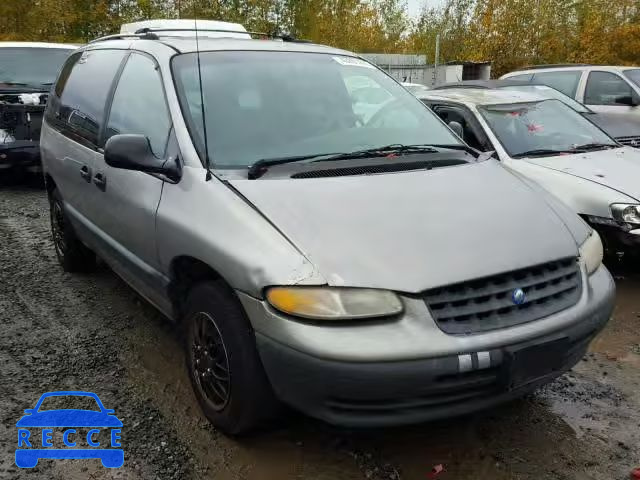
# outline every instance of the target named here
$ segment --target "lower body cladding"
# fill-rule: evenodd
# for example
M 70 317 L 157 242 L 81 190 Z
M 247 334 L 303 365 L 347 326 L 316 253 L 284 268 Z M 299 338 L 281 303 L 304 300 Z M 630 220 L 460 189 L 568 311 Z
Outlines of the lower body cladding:
M 345 328 L 360 328 L 359 342 L 353 337 L 351 347 L 354 351 L 371 350 L 371 362 L 358 355 L 358 361 L 330 357 L 333 350 L 328 336 L 322 335 L 322 341 L 327 343 L 327 354 L 321 354 L 316 343 L 309 351 L 304 348 L 305 341 L 311 341 L 315 325 L 307 324 L 309 336 L 296 345 L 286 344 L 264 331 L 256 330 L 256 342 L 267 375 L 277 396 L 285 403 L 307 414 L 332 424 L 353 427 L 380 427 L 415 423 L 466 414 L 517 398 L 552 380 L 573 367 L 585 354 L 591 341 L 607 322 L 613 309 L 615 286 L 607 270 L 603 266 L 584 282 L 582 297 L 575 306 L 555 315 L 510 328 L 464 336 L 433 334 L 433 339 L 411 337 L 422 343 L 423 357 L 406 358 L 407 351 L 413 352 L 413 345 L 404 345 L 392 334 L 388 336 L 386 352 L 395 349 L 398 353 L 397 358 L 375 359 L 375 341 L 367 342 L 369 325 Z M 322 328 L 335 337 L 335 343 L 344 346 L 343 326 L 333 324 Z M 440 335 L 447 336 L 449 353 L 430 346 L 438 344 Z M 278 314 L 262 303 L 263 313 L 268 309 L 271 320 Z M 423 317 L 422 321 L 438 329 L 433 320 Z M 248 308 L 249 318 L 256 314 L 256 308 Z M 246 309 L 248 300 L 242 299 Z
M 27 140 L 17 140 L 10 143 L 4 143 L 0 142 L 0 175 L 13 175 L 38 174 L 42 172 L 39 146 L 38 142 Z

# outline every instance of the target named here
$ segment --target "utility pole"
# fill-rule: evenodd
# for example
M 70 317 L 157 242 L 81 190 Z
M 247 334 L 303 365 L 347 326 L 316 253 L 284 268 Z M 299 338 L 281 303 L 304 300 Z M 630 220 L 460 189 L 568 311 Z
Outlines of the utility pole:
M 440 45 L 440 36 L 439 32 L 436 36 L 435 45 L 435 52 L 433 76 L 433 86 L 436 86 L 438 78 L 437 75 L 439 61 Z

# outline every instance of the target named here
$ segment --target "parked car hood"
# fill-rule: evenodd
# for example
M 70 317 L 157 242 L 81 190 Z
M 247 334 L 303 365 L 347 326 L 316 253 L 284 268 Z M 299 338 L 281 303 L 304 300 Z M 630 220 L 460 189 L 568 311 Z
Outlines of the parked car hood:
M 637 200 L 640 200 L 640 150 L 628 147 L 596 151 L 581 154 L 533 158 L 527 158 L 527 162 L 579 177 L 608 187 Z
M 463 281 L 577 255 L 576 241 L 566 225 L 534 190 L 493 160 L 475 164 L 390 174 L 307 179 L 230 180 L 231 184 L 293 242 L 319 270 L 330 285 L 381 288 L 414 293 L 429 288 Z
M 584 114 L 585 118 L 593 122 L 603 130 L 610 136 L 614 138 L 640 136 L 640 120 L 619 114 L 603 113 L 593 113 L 591 114 Z

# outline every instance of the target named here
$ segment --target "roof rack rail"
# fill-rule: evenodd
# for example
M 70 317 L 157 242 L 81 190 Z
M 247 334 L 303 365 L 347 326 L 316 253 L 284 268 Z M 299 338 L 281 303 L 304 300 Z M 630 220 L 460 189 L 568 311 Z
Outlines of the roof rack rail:
M 90 44 L 108 40 L 124 39 L 129 38 L 135 38 L 151 40 L 159 40 L 159 37 L 151 32 L 147 32 L 143 33 L 122 33 L 109 35 L 97 38 L 88 42 Z
M 310 41 L 296 38 L 291 35 L 259 32 L 251 31 L 243 31 L 224 29 L 191 28 L 152 28 L 146 27 L 135 31 L 135 35 L 154 34 L 166 32 L 209 32 L 222 33 L 245 34 L 261 37 L 275 39 L 279 39 L 286 42 L 307 43 L 311 43 Z
M 592 64 L 578 63 L 560 63 L 556 64 L 545 64 L 525 66 L 520 70 L 532 70 L 550 68 L 554 68 L 577 67 L 584 67 L 593 66 Z

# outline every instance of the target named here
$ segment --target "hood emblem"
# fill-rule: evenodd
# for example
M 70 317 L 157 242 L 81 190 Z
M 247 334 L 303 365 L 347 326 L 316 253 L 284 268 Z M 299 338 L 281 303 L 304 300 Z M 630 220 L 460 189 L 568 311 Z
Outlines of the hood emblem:
M 516 289 L 512 291 L 512 300 L 515 305 L 521 305 L 525 302 L 526 298 L 526 295 L 523 289 L 519 288 Z

